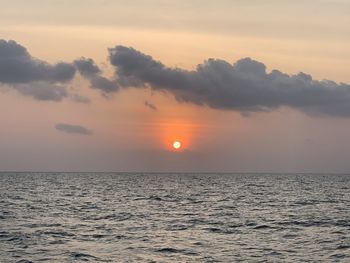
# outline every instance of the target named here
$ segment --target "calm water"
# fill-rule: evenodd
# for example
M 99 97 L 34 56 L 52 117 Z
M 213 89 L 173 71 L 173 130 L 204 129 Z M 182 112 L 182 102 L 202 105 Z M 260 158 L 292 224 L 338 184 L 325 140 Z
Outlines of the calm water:
M 0 173 L 0 262 L 77 262 L 81 261 L 100 262 L 302 262 L 350 262 L 350 175 L 304 175 L 228 174 L 158 174 L 56 173 Z

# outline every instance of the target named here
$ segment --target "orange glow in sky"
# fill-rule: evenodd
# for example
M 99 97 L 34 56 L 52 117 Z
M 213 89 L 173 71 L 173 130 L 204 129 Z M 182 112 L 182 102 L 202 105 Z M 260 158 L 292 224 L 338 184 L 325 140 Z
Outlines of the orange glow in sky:
M 165 123 L 160 126 L 161 129 L 163 145 L 164 145 L 166 149 L 170 151 L 177 150 L 177 151 L 187 149 L 190 147 L 190 143 L 192 139 L 195 127 L 195 125 L 187 122 L 179 121 L 174 121 L 170 123 Z

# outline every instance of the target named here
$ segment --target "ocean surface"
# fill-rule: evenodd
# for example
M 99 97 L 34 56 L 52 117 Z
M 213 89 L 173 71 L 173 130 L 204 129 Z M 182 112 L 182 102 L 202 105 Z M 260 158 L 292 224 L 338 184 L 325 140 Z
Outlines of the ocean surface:
M 350 262 L 350 175 L 274 174 L 152 174 L 130 173 L 0 173 L 0 262 L 169 262 Z

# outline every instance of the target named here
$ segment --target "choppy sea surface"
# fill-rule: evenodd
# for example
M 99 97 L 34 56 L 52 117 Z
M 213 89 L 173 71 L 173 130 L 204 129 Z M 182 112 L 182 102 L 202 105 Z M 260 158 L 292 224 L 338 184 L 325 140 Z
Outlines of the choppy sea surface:
M 350 262 L 350 175 L 274 174 L 152 174 L 130 173 L 0 173 L 0 262 L 195 262 Z

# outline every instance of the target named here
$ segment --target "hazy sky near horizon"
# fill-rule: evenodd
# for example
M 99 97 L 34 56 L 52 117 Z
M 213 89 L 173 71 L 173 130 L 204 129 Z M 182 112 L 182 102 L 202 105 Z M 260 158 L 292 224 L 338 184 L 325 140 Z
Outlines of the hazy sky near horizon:
M 35 171 L 177 171 L 350 172 L 350 138 L 350 1 L 339 0 L 282 1 L 278 0 L 255 1 L 157 0 L 123 0 L 49 1 L 29 0 L 10 1 L 0 0 L 0 145 L 0 170 Z M 184 146 L 181 151 L 174 151 L 171 147 L 173 140 L 180 140 Z

